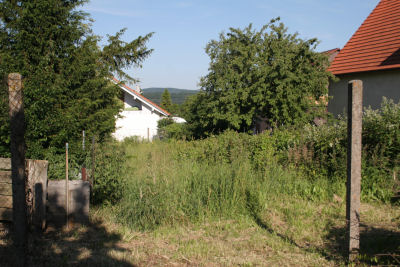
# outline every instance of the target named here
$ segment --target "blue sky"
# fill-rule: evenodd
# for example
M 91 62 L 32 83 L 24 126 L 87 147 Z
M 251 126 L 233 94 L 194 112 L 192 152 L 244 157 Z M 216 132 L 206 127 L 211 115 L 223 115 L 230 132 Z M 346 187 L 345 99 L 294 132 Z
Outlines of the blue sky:
M 266 24 L 273 18 L 280 16 L 282 21 L 289 29 L 291 33 L 298 32 L 301 38 L 305 39 L 317 37 L 321 42 L 316 51 L 323 51 L 338 47 L 342 48 L 380 0 L 212 0 L 92 0 L 81 8 L 90 14 L 94 20 L 93 25 L 94 33 L 104 37 L 108 34 L 113 34 L 123 28 L 128 28 L 123 39 L 129 41 L 151 32 L 156 32 L 148 44 L 148 48 L 154 48 L 154 52 L 144 63 L 142 69 L 130 69 L 126 71 L 134 77 L 140 79 L 141 88 L 154 87 L 171 87 L 189 89 L 198 89 L 198 84 L 200 77 L 206 75 L 208 70 L 209 59 L 204 49 L 208 42 L 213 39 L 218 39 L 219 33 L 228 31 L 230 27 L 243 28 L 252 23 L 257 29 Z

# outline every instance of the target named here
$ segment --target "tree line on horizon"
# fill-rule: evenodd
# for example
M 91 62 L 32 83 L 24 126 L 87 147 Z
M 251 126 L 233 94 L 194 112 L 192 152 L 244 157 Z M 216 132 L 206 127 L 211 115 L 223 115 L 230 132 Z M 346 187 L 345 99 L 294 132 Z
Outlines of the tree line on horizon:
M 144 88 L 146 89 L 142 89 L 142 95 L 159 105 L 161 104 L 162 96 L 165 92 L 167 89 L 169 93 L 171 98 L 172 103 L 180 105 L 184 103 L 187 98 L 192 95 L 196 94 L 200 91 L 198 90 L 181 89 L 173 88 Z

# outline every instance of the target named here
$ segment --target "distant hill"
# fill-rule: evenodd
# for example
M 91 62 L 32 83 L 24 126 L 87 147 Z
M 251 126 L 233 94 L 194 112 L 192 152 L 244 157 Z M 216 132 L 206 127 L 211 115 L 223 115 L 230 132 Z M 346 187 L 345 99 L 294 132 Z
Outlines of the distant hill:
M 190 96 L 198 93 L 200 91 L 196 90 L 181 89 L 175 88 L 146 88 L 141 90 L 143 91 L 142 95 L 159 105 L 161 101 L 161 97 L 165 89 L 169 89 L 168 90 L 171 96 L 172 103 L 177 104 L 182 104 L 188 96 Z

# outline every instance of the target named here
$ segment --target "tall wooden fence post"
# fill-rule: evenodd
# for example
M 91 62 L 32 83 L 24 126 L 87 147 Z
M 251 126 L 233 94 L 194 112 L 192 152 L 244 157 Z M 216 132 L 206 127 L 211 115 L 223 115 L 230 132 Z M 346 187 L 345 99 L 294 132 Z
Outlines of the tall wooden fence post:
M 360 220 L 360 202 L 361 180 L 361 162 L 362 140 L 362 102 L 363 88 L 362 81 L 358 80 L 349 81 L 348 88 L 348 138 L 347 171 L 346 213 L 347 229 L 347 237 L 348 245 L 349 261 L 354 261 L 357 257 L 359 252 L 360 240 L 359 226 Z
M 27 240 L 27 211 L 26 198 L 25 151 L 25 142 L 24 138 L 25 128 L 25 120 L 23 107 L 22 80 L 22 76 L 17 73 L 12 73 L 8 75 L 9 105 L 11 140 L 10 146 L 11 150 L 12 189 L 13 201 L 13 212 L 14 234 L 14 245 L 16 250 L 15 257 L 15 266 L 26 266 Z

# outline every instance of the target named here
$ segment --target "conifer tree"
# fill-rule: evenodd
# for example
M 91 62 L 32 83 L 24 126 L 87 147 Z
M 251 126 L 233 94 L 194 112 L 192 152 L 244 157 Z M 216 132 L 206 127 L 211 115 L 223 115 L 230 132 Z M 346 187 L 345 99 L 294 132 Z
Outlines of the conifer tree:
M 80 137 L 82 129 L 89 135 L 96 135 L 104 139 L 114 131 L 116 117 L 121 107 L 118 101 L 119 88 L 109 82 L 110 76 L 117 75 L 120 79 L 134 80 L 122 70 L 132 66 L 140 66 L 142 61 L 153 52 L 145 46 L 152 33 L 127 43 L 121 40 L 122 30 L 113 35 L 108 36 L 108 42 L 102 49 L 99 44 L 100 38 L 92 33 L 87 13 L 77 10 L 86 0 L 35 0 L 21 1 L 5 0 L 0 2 L 0 72 L 2 76 L 11 72 L 20 72 L 24 78 L 24 92 L 27 127 L 26 136 L 29 156 L 39 156 L 41 150 L 51 147 L 62 148 L 65 142 L 72 142 Z M 2 85 L 0 96 L 0 153 L 8 150 L 7 103 L 4 85 Z
M 169 89 L 165 89 L 161 97 L 161 101 L 160 106 L 167 111 L 171 112 L 172 104 L 171 96 L 168 90 Z

